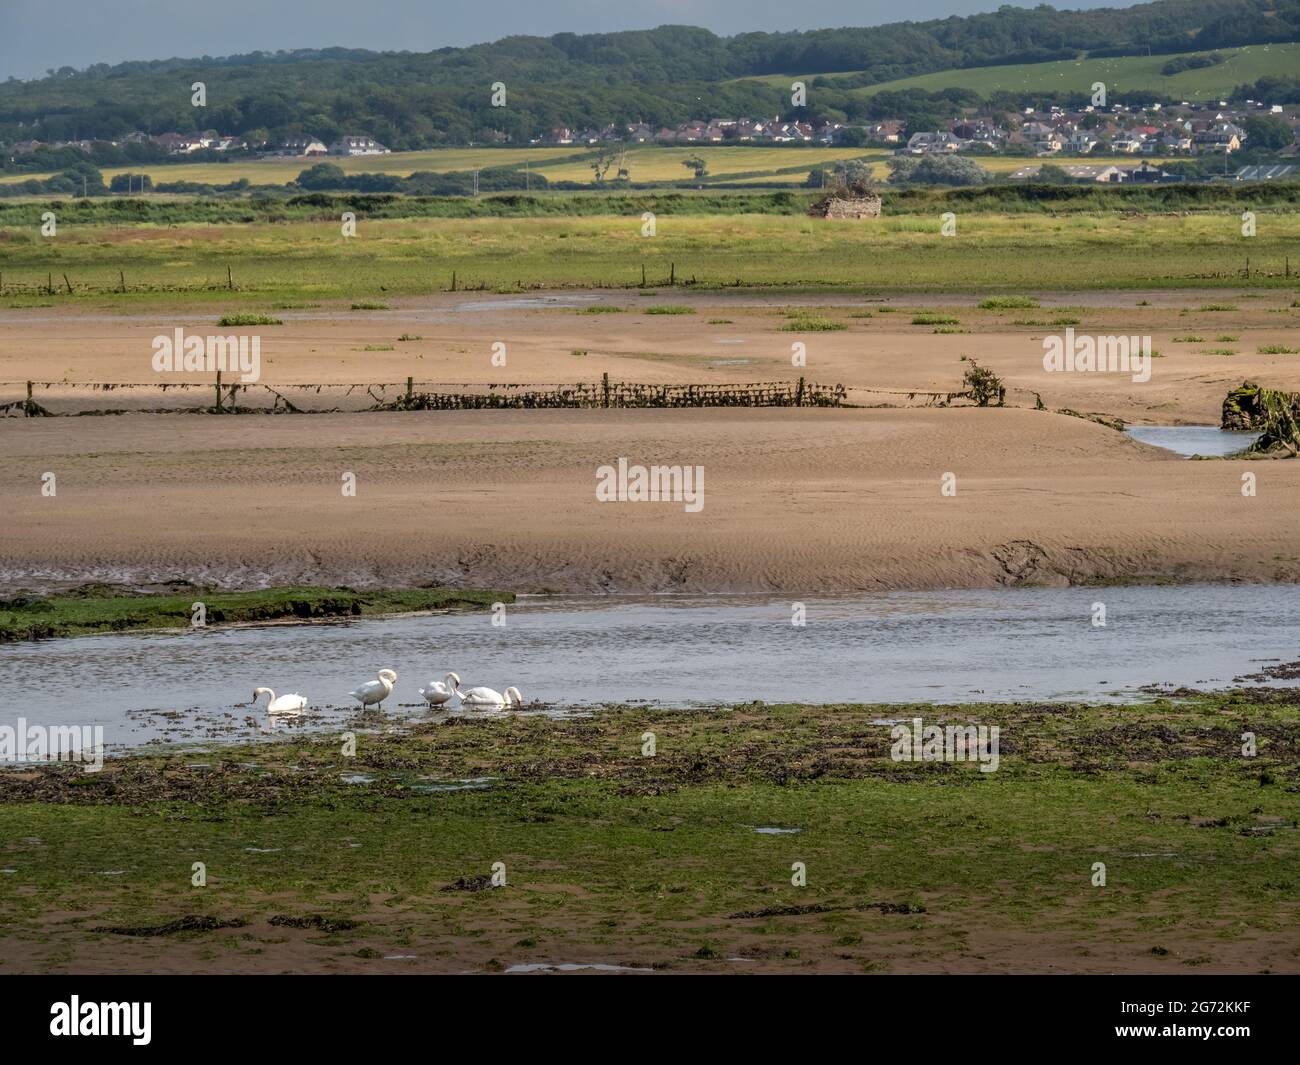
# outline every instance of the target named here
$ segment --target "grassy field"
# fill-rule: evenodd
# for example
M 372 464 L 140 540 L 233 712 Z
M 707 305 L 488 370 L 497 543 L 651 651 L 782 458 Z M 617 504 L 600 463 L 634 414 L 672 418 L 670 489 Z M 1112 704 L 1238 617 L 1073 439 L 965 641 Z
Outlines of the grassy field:
M 224 185 L 245 178 L 255 184 L 285 184 L 316 163 L 329 161 L 349 173 L 383 173 L 404 176 L 420 170 L 444 173 L 528 164 L 549 181 L 591 182 L 594 174 L 585 158 L 592 149 L 585 147 L 557 148 L 518 148 L 446 149 L 365 157 L 296 159 L 234 160 L 228 163 L 202 163 L 104 168 L 105 183 L 118 173 L 148 173 L 155 183 L 182 181 Z M 755 147 L 702 146 L 675 148 L 640 147 L 627 150 L 626 161 L 633 182 L 683 181 L 693 176 L 682 161 L 697 154 L 708 163 L 708 179 L 746 174 L 760 180 L 794 173 L 800 181 L 815 164 L 882 153 L 849 148 Z M 0 175 L 0 184 L 50 177 L 50 173 Z
M 463 717 L 417 725 L 408 733 L 359 734 L 354 758 L 332 737 L 113 759 L 96 775 L 68 765 L 0 772 L 0 972 L 196 967 L 210 971 L 497 971 L 516 963 L 604 962 L 673 971 L 757 969 L 795 971 L 1300 971 L 1297 900 L 1300 721 L 1294 690 L 1274 689 L 1136 706 L 824 707 L 747 705 L 712 713 L 613 708 L 589 718 Z M 968 763 L 891 761 L 889 717 L 1000 726 L 1001 764 L 989 774 Z M 1243 757 L 1241 734 L 1255 732 L 1259 754 Z M 192 886 L 193 862 L 205 864 L 206 886 Z M 805 864 L 806 886 L 792 885 L 793 863 Z M 655 734 L 654 756 L 644 756 L 645 732 Z M 1093 884 L 1098 861 L 1106 866 L 1104 886 Z M 490 887 L 494 865 L 507 882 Z
M 874 85 L 860 91 L 867 96 L 881 91 L 914 88 L 936 91 L 952 87 L 968 88 L 983 95 L 998 91 L 1021 92 L 1049 91 L 1076 92 L 1091 95 L 1093 82 L 1104 82 L 1109 94 L 1149 91 L 1187 100 L 1217 99 L 1231 92 L 1237 85 L 1251 83 L 1265 76 L 1292 76 L 1300 63 L 1300 44 L 1287 43 L 1218 50 L 1226 59 L 1221 63 L 1168 76 L 1161 74 L 1161 69 L 1175 56 L 1118 57 L 977 68 L 931 74 Z
M 1118 57 L 970 68 L 940 72 L 879 83 L 856 91 L 862 95 L 917 88 L 932 92 L 950 88 L 970 89 L 984 96 L 997 91 L 1018 92 L 1075 92 L 1090 95 L 1093 82 L 1104 81 L 1110 94 L 1145 90 L 1187 100 L 1215 99 L 1224 96 L 1239 84 L 1252 83 L 1264 76 L 1293 76 L 1300 63 L 1300 43 L 1282 43 L 1216 50 L 1226 59 L 1217 65 L 1185 71 L 1167 77 L 1160 71 L 1175 55 Z M 756 79 L 775 85 L 787 86 L 792 79 L 786 75 Z M 1207 51 L 1185 55 L 1210 55 Z
M 784 177 L 787 182 L 799 183 L 814 166 L 845 159 L 874 157 L 880 159 L 888 154 L 882 149 L 815 147 L 689 147 L 646 147 L 630 149 L 625 156 L 631 182 L 652 182 L 679 181 L 691 178 L 693 174 L 683 164 L 686 159 L 698 156 L 706 161 L 708 170 L 703 183 L 710 184 L 721 178 L 737 179 L 742 176 L 755 180 Z M 586 182 L 591 181 L 592 173 L 587 163 L 573 162 L 548 168 L 544 172 L 548 180 Z
M 887 161 L 893 153 L 884 149 L 816 147 L 804 148 L 758 147 L 695 147 L 669 148 L 643 147 L 628 150 L 625 163 L 633 183 L 681 182 L 689 180 L 706 188 L 737 183 L 800 186 L 812 169 L 844 159 L 862 159 L 875 177 L 881 181 L 889 176 Z M 449 172 L 521 164 L 526 157 L 537 173 L 554 182 L 591 183 L 593 175 L 584 149 L 458 149 L 331 160 L 349 173 L 380 172 L 404 176 L 418 170 Z M 220 185 L 246 178 L 254 184 L 285 184 L 319 160 L 266 160 L 258 161 L 108 168 L 103 171 L 105 182 L 120 173 L 148 173 L 156 183 L 182 181 Z M 974 157 L 980 165 L 993 174 L 1008 173 L 1038 161 L 1030 157 Z M 695 182 L 683 161 L 697 155 L 706 160 L 708 169 L 704 178 Z M 1139 160 L 1136 156 L 1089 157 L 1086 163 L 1136 165 Z M 0 185 L 52 176 L 44 174 L 0 175 Z
M 584 154 L 587 149 L 579 147 L 541 148 L 454 148 L 373 156 L 252 159 L 217 163 L 206 162 L 108 167 L 102 171 L 106 183 L 115 175 L 125 173 L 148 173 L 155 183 L 182 181 L 219 185 L 246 179 L 254 184 L 284 184 L 295 179 L 305 169 L 322 162 L 335 164 L 348 173 L 382 173 L 405 176 L 417 171 L 448 172 L 517 165 L 527 162 L 545 173 L 547 167 L 573 156 Z M 53 176 L 49 173 L 0 175 L 0 184 Z
M 204 604 L 206 626 L 290 619 L 368 616 L 490 605 L 496 601 L 513 602 L 510 593 L 461 591 L 440 588 L 360 593 L 346 588 L 281 588 L 247 592 L 223 592 L 195 587 L 173 594 L 124 594 L 123 590 L 103 585 L 88 585 L 67 594 L 44 597 L 19 595 L 0 602 L 0 642 L 146 629 L 185 628 L 192 624 L 195 602 Z
M 337 219 L 262 225 L 62 226 L 55 240 L 41 239 L 37 226 L 10 229 L 0 248 L 0 299 L 11 306 L 93 301 L 110 306 L 172 300 L 179 296 L 220 303 L 226 311 L 263 310 L 278 301 L 311 298 L 382 299 L 448 290 L 455 271 L 458 287 L 503 291 L 533 288 L 640 287 L 644 264 L 647 285 L 664 285 L 673 271 L 679 285 L 853 287 L 869 290 L 1004 291 L 1236 285 L 1249 255 L 1252 267 L 1251 285 L 1297 286 L 1300 258 L 1292 258 L 1290 279 L 1284 277 L 1286 255 L 1296 256 L 1300 213 L 1260 213 L 1256 238 L 1241 237 L 1239 211 L 1151 215 L 1139 212 L 1055 215 L 966 214 L 958 206 L 958 236 L 942 237 L 940 214 L 892 215 L 864 225 L 785 215 L 661 216 L 655 238 L 641 237 L 641 216 L 377 220 L 360 219 L 356 239 L 341 238 Z M 53 296 L 42 292 L 49 277 L 56 283 Z M 226 289 L 227 267 L 238 291 Z M 119 296 L 120 270 L 128 291 Z

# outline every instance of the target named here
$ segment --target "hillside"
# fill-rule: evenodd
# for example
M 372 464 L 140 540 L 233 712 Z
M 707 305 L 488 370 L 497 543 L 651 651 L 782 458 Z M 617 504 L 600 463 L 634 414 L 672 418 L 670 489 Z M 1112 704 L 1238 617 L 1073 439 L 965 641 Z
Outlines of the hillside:
M 471 142 L 492 129 L 519 145 L 559 125 L 596 127 L 637 120 L 667 126 L 709 113 L 767 115 L 790 112 L 789 89 L 766 76 L 806 75 L 818 82 L 805 116 L 864 117 L 869 102 L 862 89 L 950 71 L 996 83 L 995 68 L 1110 56 L 1154 56 L 1300 40 L 1300 0 L 1160 0 L 1127 8 L 1061 12 L 1044 4 L 1031 10 L 1006 6 L 993 13 L 921 22 L 783 33 L 742 33 L 727 38 L 687 25 L 620 33 L 505 38 L 491 44 L 421 53 L 379 53 L 341 48 L 95 65 L 82 72 L 64 67 L 41 80 L 0 82 L 0 141 L 112 140 L 138 129 L 150 134 L 213 128 L 225 134 L 291 136 L 307 131 L 326 140 L 363 130 L 399 151 Z M 190 107 L 190 85 L 197 80 L 208 86 L 208 106 Z M 493 107 L 490 87 L 500 81 L 508 88 L 507 106 Z M 859 71 L 849 79 L 824 76 L 844 71 Z
M 1092 58 L 1040 63 L 983 67 L 939 72 L 891 81 L 854 91 L 866 96 L 910 89 L 936 92 L 951 88 L 966 89 L 984 97 L 996 92 L 1071 92 L 1088 93 L 1093 82 L 1104 82 L 1109 93 L 1151 92 L 1158 95 L 1189 100 L 1224 98 L 1240 85 L 1251 84 L 1265 77 L 1288 77 L 1300 72 L 1300 44 L 1280 43 L 1217 51 L 1223 62 L 1164 76 L 1160 71 L 1175 57 L 1168 55 Z M 1186 56 L 1211 57 L 1215 52 L 1186 52 Z

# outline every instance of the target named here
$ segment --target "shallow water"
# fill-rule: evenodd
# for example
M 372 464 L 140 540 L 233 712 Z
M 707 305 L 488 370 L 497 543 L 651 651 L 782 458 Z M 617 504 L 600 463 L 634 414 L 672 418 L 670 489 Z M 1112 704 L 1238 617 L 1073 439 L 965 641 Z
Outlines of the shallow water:
M 1249 448 L 1261 434 L 1250 432 L 1229 432 L 1214 426 L 1130 426 L 1125 432 L 1143 442 L 1186 456 L 1223 457 Z
M 157 740 L 196 741 L 266 737 L 267 731 L 390 727 L 405 719 L 434 720 L 466 710 L 425 707 L 417 688 L 455 668 L 466 686 L 519 687 L 528 705 L 554 712 L 586 712 L 602 703 L 649 701 L 675 708 L 749 701 L 868 702 L 1047 700 L 1129 701 L 1145 697 L 1138 688 L 1154 683 L 1220 689 L 1272 662 L 1300 660 L 1300 588 L 1293 586 L 1190 585 L 1174 587 L 911 592 L 804 598 L 806 626 L 793 627 L 791 599 L 747 596 L 525 598 L 509 609 L 506 627 L 493 627 L 487 612 L 97 636 L 0 647 L 1 724 L 102 725 L 110 749 Z M 310 709 L 297 721 L 271 723 L 245 703 L 259 685 L 307 695 Z M 383 710 L 360 714 L 345 693 L 384 667 L 396 669 L 400 680 Z M 1107 626 L 1092 626 L 1093 603 L 1105 603 Z

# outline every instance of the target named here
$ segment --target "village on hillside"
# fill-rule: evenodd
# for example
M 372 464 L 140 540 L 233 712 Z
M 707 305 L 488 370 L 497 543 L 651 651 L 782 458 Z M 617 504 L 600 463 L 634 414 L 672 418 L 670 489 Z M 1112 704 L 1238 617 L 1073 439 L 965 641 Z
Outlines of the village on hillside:
M 527 142 L 528 147 L 681 146 L 839 146 L 887 149 L 900 156 L 950 155 L 1023 157 L 1037 160 L 1007 174 L 1009 181 L 1037 178 L 1045 160 L 1058 160 L 1059 171 L 1070 180 L 1105 182 L 1182 180 L 1149 161 L 1214 156 L 1225 157 L 1220 179 L 1267 180 L 1300 176 L 1300 166 L 1289 163 L 1300 149 L 1300 108 L 1247 101 L 1243 106 L 1215 100 L 1131 109 L 1121 104 L 1073 110 L 1057 106 L 1009 115 L 962 113 L 948 120 L 946 128 L 910 130 L 902 118 L 854 124 L 817 120 L 716 117 L 657 127 L 643 122 L 584 129 L 557 127 Z M 167 159 L 205 160 L 239 155 L 250 158 L 320 158 L 388 155 L 391 150 L 370 135 L 360 132 L 325 141 L 306 133 L 260 137 L 228 135 L 213 129 L 192 133 L 167 132 L 151 135 L 137 130 L 114 142 L 79 140 L 48 143 L 28 139 L 3 147 L 9 166 L 42 149 L 77 149 L 89 155 L 99 142 L 123 149 L 150 144 Z M 1231 167 L 1228 158 L 1249 144 L 1251 123 L 1267 117 L 1276 164 Z M 468 146 L 516 146 L 505 132 L 487 128 Z M 1135 156 L 1131 167 L 1113 161 L 1116 156 Z M 1088 164 L 1088 157 L 1107 157 L 1104 165 Z

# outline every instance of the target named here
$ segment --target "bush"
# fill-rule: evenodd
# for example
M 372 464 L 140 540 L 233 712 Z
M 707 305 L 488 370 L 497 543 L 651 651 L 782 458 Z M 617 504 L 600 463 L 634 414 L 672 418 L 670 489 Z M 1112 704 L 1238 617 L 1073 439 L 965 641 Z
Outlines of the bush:
M 963 360 L 970 364 L 964 375 L 963 382 L 967 395 L 981 407 L 993 405 L 1000 407 L 1004 405 L 1005 395 L 1005 388 L 1002 381 L 991 371 L 979 366 L 974 359 L 963 356 Z
M 925 155 L 920 157 L 902 156 L 889 159 L 889 165 L 891 170 L 890 183 L 895 184 L 919 184 L 961 186 L 981 185 L 989 181 L 992 175 L 972 159 L 955 156 Z

